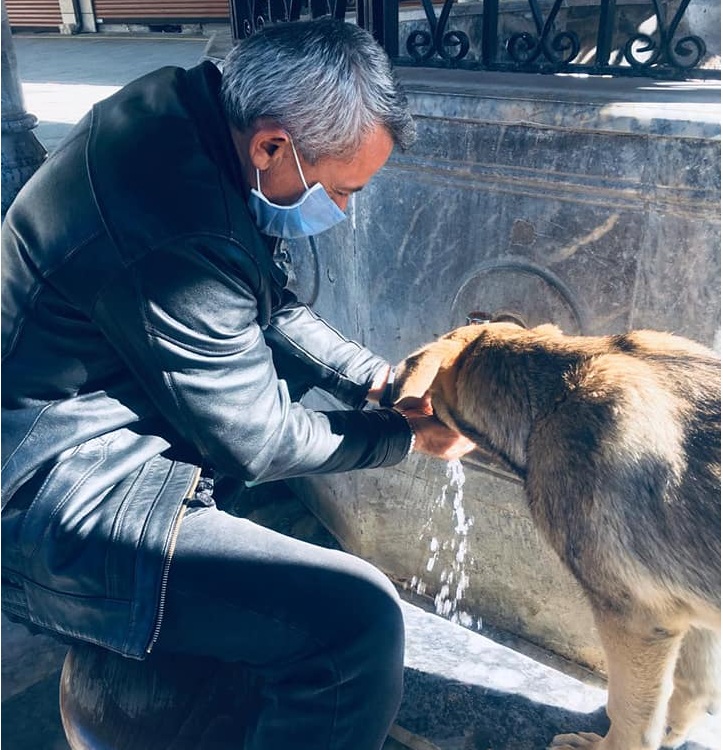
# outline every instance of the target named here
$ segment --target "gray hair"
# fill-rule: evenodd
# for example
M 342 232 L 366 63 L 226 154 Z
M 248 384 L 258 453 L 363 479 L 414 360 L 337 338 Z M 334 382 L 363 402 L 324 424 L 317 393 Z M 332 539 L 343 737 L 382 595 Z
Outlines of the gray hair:
M 274 119 L 290 134 L 297 148 L 311 164 L 323 157 L 353 156 L 368 133 L 380 124 L 387 129 L 395 144 L 403 150 L 411 146 L 415 138 L 415 128 L 404 93 L 395 77 L 388 57 L 371 35 L 356 25 L 325 17 L 318 20 L 271 24 L 236 44 L 223 63 L 222 98 L 227 118 L 239 129 L 244 130 L 260 117 Z

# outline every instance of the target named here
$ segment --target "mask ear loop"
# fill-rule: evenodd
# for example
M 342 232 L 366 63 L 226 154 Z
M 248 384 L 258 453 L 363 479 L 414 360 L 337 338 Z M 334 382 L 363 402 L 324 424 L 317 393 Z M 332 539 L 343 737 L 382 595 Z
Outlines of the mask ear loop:
M 305 179 L 295 147 L 293 141 L 289 135 L 289 141 L 291 145 L 294 158 L 302 181 L 305 189 L 308 191 L 309 187 Z

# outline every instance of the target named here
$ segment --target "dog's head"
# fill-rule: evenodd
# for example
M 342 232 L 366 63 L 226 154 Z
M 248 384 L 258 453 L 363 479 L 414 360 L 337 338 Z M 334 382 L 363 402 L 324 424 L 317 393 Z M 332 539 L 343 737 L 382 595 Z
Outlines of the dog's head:
M 403 407 L 408 400 L 420 399 L 427 395 L 436 396 L 439 406 L 443 392 L 451 396 L 451 386 L 461 354 L 473 343 L 519 330 L 519 326 L 509 323 L 488 323 L 469 325 L 455 329 L 436 341 L 422 347 L 404 359 L 395 369 L 394 392 L 394 404 Z
M 524 446 L 530 427 L 534 407 L 530 392 L 530 362 L 539 348 L 536 342 L 560 339 L 562 332 L 550 324 L 529 330 L 511 322 L 492 322 L 461 327 L 414 352 L 397 366 L 394 385 L 394 401 L 401 409 L 428 395 L 436 416 L 449 427 L 467 436 L 488 456 L 497 456 L 507 468 L 524 474 Z

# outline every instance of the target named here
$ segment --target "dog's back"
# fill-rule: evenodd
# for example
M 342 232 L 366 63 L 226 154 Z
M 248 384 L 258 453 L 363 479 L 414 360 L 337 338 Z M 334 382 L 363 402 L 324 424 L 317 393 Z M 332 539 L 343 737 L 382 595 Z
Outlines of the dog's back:
M 548 327 L 518 334 L 528 342 L 534 365 L 528 369 L 528 396 L 532 406 L 529 438 L 524 448 L 527 492 L 534 518 L 592 597 L 597 597 L 602 605 L 620 607 L 631 598 L 646 598 L 653 609 L 679 606 L 697 611 L 694 619 L 706 619 L 720 604 L 720 364 L 713 352 L 686 339 L 646 330 L 612 337 L 567 337 Z M 557 387 L 551 386 L 550 374 L 559 379 Z

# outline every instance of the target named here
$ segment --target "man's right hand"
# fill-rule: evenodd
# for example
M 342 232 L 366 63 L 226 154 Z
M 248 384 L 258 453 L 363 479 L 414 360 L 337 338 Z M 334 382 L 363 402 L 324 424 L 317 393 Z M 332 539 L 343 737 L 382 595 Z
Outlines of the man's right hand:
M 420 400 L 419 404 L 415 404 L 412 408 L 398 409 L 408 421 L 415 435 L 414 451 L 442 459 L 447 461 L 460 459 L 460 458 L 475 449 L 475 444 L 459 433 L 449 428 L 433 415 L 427 401 Z

